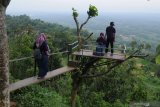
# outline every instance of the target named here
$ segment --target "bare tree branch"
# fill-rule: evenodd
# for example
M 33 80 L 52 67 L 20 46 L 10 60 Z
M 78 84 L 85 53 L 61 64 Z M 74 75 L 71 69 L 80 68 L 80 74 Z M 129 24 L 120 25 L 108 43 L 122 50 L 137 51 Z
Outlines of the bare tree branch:
M 118 62 L 109 68 L 108 69 L 106 72 L 100 74 L 88 75 L 82 75 L 81 78 L 90 78 L 97 77 L 105 75 L 110 72 L 113 68 L 117 67 L 117 66 L 126 61 L 125 59 L 124 61 L 120 62 Z M 127 58 L 127 60 L 128 60 L 128 59 Z
M 76 17 L 74 15 L 73 17 L 76 24 L 77 30 L 78 32 L 79 30 L 79 23 Z
M 88 40 L 93 34 L 93 31 L 88 37 L 84 39 L 84 41 Z
M 106 72 L 100 74 L 88 75 L 82 75 L 81 78 L 90 78 L 102 76 L 107 74 L 108 73 L 114 68 L 118 66 L 128 60 L 136 56 L 134 55 L 140 51 L 141 50 L 137 50 L 134 52 L 128 57 L 124 60 L 123 61 L 119 61 L 110 67 L 108 69 Z
M 148 54 L 144 55 L 133 55 L 133 57 L 137 57 L 142 58 L 149 56 Z
M 81 24 L 80 29 L 81 30 L 84 25 L 88 22 L 91 17 L 88 15 L 88 17 L 85 22 Z

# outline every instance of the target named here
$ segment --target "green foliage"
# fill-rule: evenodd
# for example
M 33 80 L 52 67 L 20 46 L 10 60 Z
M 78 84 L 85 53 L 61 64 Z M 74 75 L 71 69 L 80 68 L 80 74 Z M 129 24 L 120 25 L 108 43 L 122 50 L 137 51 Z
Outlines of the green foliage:
M 139 101 L 156 100 L 160 101 L 160 95 L 159 91 L 160 89 L 159 85 L 160 83 L 159 78 L 155 78 L 153 75 L 157 69 L 155 65 L 143 60 L 137 59 L 135 60 L 131 60 L 116 68 L 111 71 L 106 75 L 101 77 L 91 79 L 83 80 L 85 83 L 80 88 L 78 92 L 77 100 L 76 105 L 78 107 L 127 107 L 127 104 L 131 101 Z M 75 37 L 76 33 L 75 29 L 71 29 L 60 25 L 47 23 L 38 19 L 32 20 L 27 16 L 24 15 L 20 16 L 16 16 L 12 17 L 7 15 L 8 31 L 9 37 L 10 59 L 18 58 L 32 55 L 32 46 L 38 31 L 39 32 L 44 32 L 48 37 L 48 43 L 51 49 L 51 52 L 58 52 L 61 47 L 65 47 L 67 43 L 73 42 L 76 38 Z M 52 107 L 54 104 L 54 107 L 68 107 L 70 99 L 71 84 L 72 80 L 69 74 L 64 74 L 52 79 L 45 81 L 45 84 L 42 83 L 41 86 L 35 85 L 30 87 L 24 88 L 11 94 L 11 100 L 16 101 L 19 107 Z M 33 69 L 34 64 L 33 59 L 23 61 L 11 62 L 10 65 L 11 82 L 28 77 L 33 76 L 34 68 Z M 50 56 L 49 65 L 49 69 L 52 70 L 61 67 L 63 61 L 62 57 L 66 57 L 60 54 Z M 98 10 L 93 6 L 91 4 L 88 13 L 89 17 L 93 17 L 98 15 Z M 95 74 L 95 72 L 102 73 L 106 71 L 106 66 L 102 67 L 90 69 L 89 73 Z M 135 49 L 138 42 L 134 41 L 130 45 Z M 73 16 L 78 17 L 77 11 L 73 9 Z M 159 47 L 157 47 L 157 56 L 158 60 L 157 63 L 159 63 L 159 51 Z M 84 36 L 88 35 L 88 31 L 83 31 L 82 33 Z M 137 62 L 141 64 L 140 66 L 137 65 Z M 147 73 L 143 71 L 148 71 Z M 143 68 L 141 65 L 144 65 Z
M 10 38 L 9 39 L 9 49 L 10 59 L 14 59 L 18 58 L 27 57 L 32 55 L 32 48 L 34 37 L 33 35 L 29 35 L 25 33 L 23 35 Z M 9 68 L 10 66 L 10 71 L 11 75 L 17 79 L 20 79 L 32 76 L 34 72 L 33 68 L 34 66 L 34 62 L 32 58 L 28 59 L 22 61 L 19 61 L 11 62 Z
M 7 15 L 6 20 L 7 18 L 7 30 L 9 37 L 9 53 L 10 59 L 15 59 L 25 57 L 32 56 L 32 49 L 35 39 L 38 34 L 37 32 L 44 32 L 47 36 L 48 40 L 47 41 L 49 45 L 52 54 L 53 53 L 67 50 L 67 44 L 75 40 L 75 34 L 74 29 L 70 29 L 70 28 L 55 24 L 51 24 L 38 19 L 33 20 L 29 18 L 29 17 L 25 15 L 15 16 L 11 16 Z M 10 64 L 10 69 L 11 75 L 17 79 L 21 79 L 33 76 L 34 72 L 34 61 L 31 57 L 30 59 L 20 61 L 12 62 Z M 49 57 L 49 70 L 52 70 L 58 68 L 62 66 L 62 56 L 61 54 L 57 54 Z
M 158 64 L 160 64 L 160 45 L 158 45 L 156 49 L 156 53 L 155 62 Z
M 95 6 L 91 5 L 89 7 L 89 11 L 88 9 L 87 13 L 89 17 L 93 17 L 98 16 L 98 10 Z M 72 9 L 73 13 L 72 12 L 72 16 L 76 18 L 77 16 L 78 18 L 78 14 L 77 9 L 76 11 L 73 7 Z
M 104 93 L 98 92 L 92 92 L 88 93 L 89 94 L 85 93 L 87 94 L 85 98 L 84 96 L 84 100 L 82 97 L 81 101 L 82 100 L 81 102 L 83 102 L 82 105 L 84 107 L 108 107 L 109 103 L 108 103 L 103 99 L 104 95 Z
M 98 101 L 90 94 L 93 92 L 99 93 L 103 93 L 101 96 L 101 97 L 107 104 L 107 101 L 109 105 L 106 107 L 128 107 L 128 104 L 133 101 L 147 101 L 151 99 L 153 100 L 155 98 L 155 95 L 153 94 L 157 91 L 155 89 L 153 93 L 150 93 L 150 90 L 144 82 L 146 77 L 148 74 L 141 68 L 139 68 L 139 64 L 136 62 L 143 63 L 152 67 L 154 67 L 153 64 L 148 64 L 148 62 L 147 61 L 139 62 L 140 59 L 132 59 L 115 68 L 112 70 L 106 75 L 98 78 L 84 80 L 85 84 L 82 85 L 79 93 L 81 93 L 80 97 L 83 106 L 86 107 L 86 105 L 90 105 L 88 103 L 93 101 L 91 100 Z M 105 72 L 106 66 L 104 67 L 102 67 L 91 69 L 87 72 L 95 73 L 94 74 L 98 72 Z M 153 96 L 154 96 L 154 97 L 150 97 Z
M 78 96 L 76 96 L 76 107 L 82 107 L 81 103 L 80 102 L 80 97 Z
M 30 35 L 34 35 L 33 37 L 37 36 L 39 34 L 37 33 L 44 32 L 48 37 L 48 35 L 52 37 L 52 40 L 55 39 L 61 40 L 62 38 L 62 40 L 67 42 L 71 42 L 72 38 L 73 40 L 76 34 L 74 31 L 75 30 L 67 27 L 64 27 L 64 26 L 52 23 L 48 23 L 43 21 L 39 19 L 34 19 L 34 20 L 29 17 L 25 15 L 15 16 L 11 16 L 7 15 L 6 17 L 7 29 L 8 36 L 11 37 L 20 36 L 24 34 L 24 33 Z M 58 42 L 54 40 L 54 42 L 55 42 L 57 43 Z
M 123 104 L 118 98 L 112 105 L 111 107 L 128 107 L 128 105 L 127 104 Z
M 156 48 L 156 53 L 157 55 L 160 54 L 160 46 L 159 44 Z
M 132 96 L 132 100 L 135 101 L 146 101 L 147 99 L 147 92 L 145 88 L 145 87 L 140 84 L 140 85 L 135 86 L 134 88 L 135 88 L 131 96 Z
M 73 17 L 78 17 L 78 14 L 77 9 L 76 11 L 73 7 L 72 9 L 73 13 L 72 12 Z
M 132 50 L 136 50 L 135 49 L 137 45 L 137 41 L 133 38 L 133 39 L 130 44 L 132 49 Z
M 72 80 L 69 73 L 68 75 L 66 74 L 62 75 L 58 76 L 60 77 L 56 77 L 50 80 L 51 81 L 46 81 L 48 82 L 46 83 L 50 85 L 45 87 L 52 88 L 53 89 L 61 95 L 64 96 L 70 96 L 70 93 L 72 88 L 71 84 Z
M 98 11 L 96 7 L 92 5 L 89 6 L 89 11 L 87 11 L 88 16 L 93 17 L 98 16 Z
M 156 63 L 159 64 L 160 64 L 160 56 L 159 54 L 156 58 Z
M 54 107 L 52 106 L 57 107 L 70 107 L 66 105 L 68 104 L 67 103 L 66 99 L 61 96 L 54 91 L 52 90 L 48 90 L 47 88 L 43 88 L 38 85 L 33 85 L 33 86 L 26 88 L 23 89 L 19 91 L 15 92 L 12 95 L 11 93 L 12 100 L 17 102 L 17 107 Z
M 32 46 L 34 42 L 34 37 L 33 35 L 29 35 L 25 33 L 26 34 L 23 34 L 20 36 L 9 38 L 9 43 L 10 57 L 11 59 L 15 58 L 19 58 L 29 56 L 32 54 Z
M 146 43 L 145 49 L 151 49 L 151 47 L 152 47 L 150 43 Z

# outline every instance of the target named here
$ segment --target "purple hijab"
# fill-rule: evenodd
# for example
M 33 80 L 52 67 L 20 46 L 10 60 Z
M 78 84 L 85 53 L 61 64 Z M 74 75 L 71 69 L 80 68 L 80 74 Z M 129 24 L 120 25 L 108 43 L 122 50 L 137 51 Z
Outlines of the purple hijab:
M 36 39 L 36 47 L 40 47 L 42 44 L 46 39 L 46 37 L 44 33 L 40 33 L 38 37 Z

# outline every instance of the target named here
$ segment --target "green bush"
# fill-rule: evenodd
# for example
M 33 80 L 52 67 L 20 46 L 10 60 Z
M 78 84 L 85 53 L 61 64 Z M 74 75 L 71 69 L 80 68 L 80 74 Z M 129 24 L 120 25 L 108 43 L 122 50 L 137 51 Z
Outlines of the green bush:
M 82 101 L 83 99 L 83 107 L 109 107 L 109 103 L 105 102 L 104 98 L 103 100 L 104 94 L 103 93 L 97 92 L 93 92 L 89 93 L 88 97 L 85 99 L 81 98 Z
M 11 94 L 12 101 L 16 101 L 17 103 L 17 107 L 54 107 L 52 106 L 57 107 L 70 107 L 67 104 L 67 100 L 54 91 L 52 90 L 51 90 L 44 88 L 40 87 L 42 86 L 37 85 L 33 85 L 33 86 L 25 88 L 21 90 L 14 92 L 16 93 Z
M 118 98 L 112 105 L 111 107 L 128 107 L 128 105 L 127 104 L 123 104 Z

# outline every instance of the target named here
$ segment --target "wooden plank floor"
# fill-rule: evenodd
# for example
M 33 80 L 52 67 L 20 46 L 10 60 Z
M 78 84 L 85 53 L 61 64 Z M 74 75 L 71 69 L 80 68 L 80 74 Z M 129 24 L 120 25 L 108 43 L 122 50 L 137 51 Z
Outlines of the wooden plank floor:
M 41 82 L 54 77 L 58 75 L 63 74 L 63 73 L 75 70 L 77 68 L 66 66 L 49 72 L 47 74 L 45 77 L 46 78 L 41 79 L 37 79 L 37 76 L 32 77 L 24 79 L 25 80 L 21 80 L 17 82 L 13 83 L 9 85 L 9 91 L 11 92 L 15 90 L 19 89 L 23 87 L 25 87 L 29 85 Z
M 74 52 L 73 55 L 83 56 L 94 57 L 99 58 L 110 59 L 121 60 L 125 60 L 125 55 L 124 54 L 114 53 L 112 57 L 110 52 L 104 54 L 104 56 L 99 56 L 93 55 L 93 51 L 91 50 L 82 50 L 78 52 Z M 82 53 L 82 51 L 83 51 L 83 52 Z

